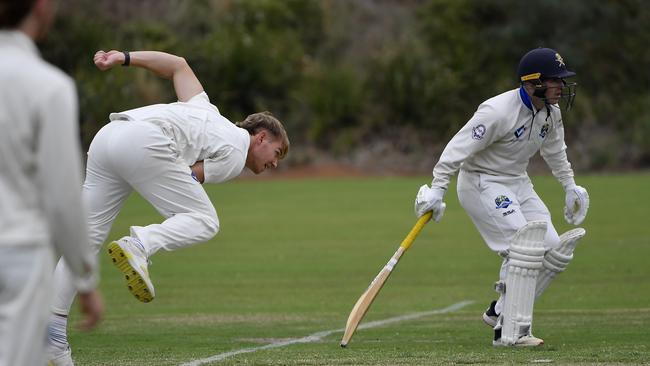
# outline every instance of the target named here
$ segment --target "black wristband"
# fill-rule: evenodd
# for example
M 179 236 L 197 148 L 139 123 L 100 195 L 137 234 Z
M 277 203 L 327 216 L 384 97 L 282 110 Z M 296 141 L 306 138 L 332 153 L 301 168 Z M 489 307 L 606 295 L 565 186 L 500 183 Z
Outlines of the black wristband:
M 125 57 L 124 64 L 123 62 L 122 66 L 126 67 L 130 65 L 130 55 L 129 51 L 122 51 Z

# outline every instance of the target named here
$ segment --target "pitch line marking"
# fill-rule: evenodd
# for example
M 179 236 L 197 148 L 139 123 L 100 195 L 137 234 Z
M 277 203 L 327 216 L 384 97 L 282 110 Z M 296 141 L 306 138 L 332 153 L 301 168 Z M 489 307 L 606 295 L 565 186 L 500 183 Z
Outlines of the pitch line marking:
M 208 363 L 217 362 L 241 354 L 249 353 L 287 346 L 294 344 L 315 342 L 334 333 L 340 332 L 344 332 L 344 328 L 322 331 L 314 333 L 305 337 L 271 343 L 263 346 L 240 349 L 219 354 L 206 358 L 190 361 L 179 366 L 200 366 Z M 428 311 L 408 314 L 400 316 L 365 323 L 360 325 L 357 329 L 367 329 L 374 328 L 394 323 L 422 318 L 430 315 L 450 313 L 473 303 L 474 301 L 465 300 L 441 309 L 436 309 Z

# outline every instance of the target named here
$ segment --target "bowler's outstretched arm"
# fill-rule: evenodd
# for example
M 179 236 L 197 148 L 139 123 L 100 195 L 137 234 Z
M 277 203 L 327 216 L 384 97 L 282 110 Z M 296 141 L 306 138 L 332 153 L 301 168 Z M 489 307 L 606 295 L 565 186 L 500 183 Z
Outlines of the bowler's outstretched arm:
M 204 90 L 200 82 L 187 62 L 184 58 L 164 52 L 154 51 L 134 51 L 129 53 L 129 66 L 141 67 L 150 71 L 163 78 L 172 80 L 177 97 L 179 101 L 183 102 L 187 101 Z M 125 64 L 126 56 L 124 52 L 113 50 L 106 52 L 100 50 L 94 56 L 94 63 L 102 71 L 107 70 L 117 65 L 121 65 Z

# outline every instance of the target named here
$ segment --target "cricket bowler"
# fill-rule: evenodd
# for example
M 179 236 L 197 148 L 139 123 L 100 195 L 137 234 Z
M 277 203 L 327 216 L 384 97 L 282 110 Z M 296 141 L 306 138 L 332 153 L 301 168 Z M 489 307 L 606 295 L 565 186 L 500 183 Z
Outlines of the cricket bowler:
M 289 140 L 281 122 L 268 112 L 251 114 L 242 122 L 235 124 L 222 115 L 217 107 L 212 104 L 202 85 L 184 58 L 158 51 L 137 51 L 133 52 L 112 50 L 108 52 L 98 51 L 94 56 L 94 64 L 102 71 L 124 66 L 140 67 L 172 81 L 178 99 L 176 103 L 151 105 L 109 115 L 110 121 L 95 136 L 89 148 L 83 194 L 89 213 L 90 246 L 96 254 L 101 248 L 122 205 L 130 193 L 135 190 L 154 207 L 165 219 L 162 223 L 143 226 L 131 226 L 129 235 L 109 244 L 107 250 L 112 262 L 122 273 L 133 296 L 141 302 L 151 302 L 155 296 L 154 286 L 148 271 L 148 259 L 160 250 L 173 251 L 209 240 L 216 235 L 220 227 L 217 213 L 201 183 L 221 183 L 237 177 L 245 167 L 257 174 L 276 167 L 289 151 Z M 54 365 L 72 365 L 71 351 L 66 336 L 67 317 L 75 292 L 66 263 L 59 261 L 55 273 L 55 297 L 49 329 L 50 355 Z

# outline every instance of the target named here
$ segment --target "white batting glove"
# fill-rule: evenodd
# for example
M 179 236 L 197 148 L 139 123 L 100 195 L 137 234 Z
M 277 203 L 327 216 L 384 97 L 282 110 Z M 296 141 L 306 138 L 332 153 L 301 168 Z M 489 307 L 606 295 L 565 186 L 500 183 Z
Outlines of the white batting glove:
M 585 218 L 589 207 L 589 196 L 585 188 L 575 185 L 566 187 L 565 191 L 566 193 L 564 213 L 566 222 L 573 225 L 580 225 Z
M 432 211 L 432 217 L 435 222 L 439 222 L 443 216 L 446 205 L 442 201 L 445 191 L 438 188 L 431 188 L 427 185 L 422 185 L 419 190 L 416 197 L 414 207 L 415 213 L 418 218 L 422 216 L 427 212 Z

